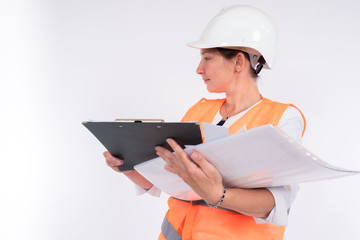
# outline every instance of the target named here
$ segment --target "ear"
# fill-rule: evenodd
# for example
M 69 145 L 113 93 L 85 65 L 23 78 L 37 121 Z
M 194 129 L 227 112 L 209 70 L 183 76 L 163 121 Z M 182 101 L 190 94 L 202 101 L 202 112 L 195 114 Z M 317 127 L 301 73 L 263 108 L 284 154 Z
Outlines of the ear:
M 245 68 L 246 64 L 246 59 L 244 54 L 240 52 L 241 53 L 238 53 L 235 57 L 235 72 L 239 72 L 243 70 Z

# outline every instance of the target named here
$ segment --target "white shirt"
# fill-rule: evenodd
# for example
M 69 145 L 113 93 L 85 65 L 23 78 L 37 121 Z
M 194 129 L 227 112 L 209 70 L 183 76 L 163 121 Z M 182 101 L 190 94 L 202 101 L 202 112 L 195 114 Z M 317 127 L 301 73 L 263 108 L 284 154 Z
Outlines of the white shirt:
M 291 205 L 295 198 L 299 189 L 298 185 L 291 185 L 287 186 L 275 187 L 266 188 L 273 194 L 275 201 L 275 206 L 272 210 L 267 218 L 254 218 L 257 223 L 268 223 L 277 225 L 286 226 L 288 222 L 288 216 L 290 209 Z M 301 113 L 295 108 L 290 106 L 286 110 L 283 115 L 278 124 L 278 126 L 297 142 L 302 143 L 302 134 L 304 126 L 304 122 Z M 248 111 L 255 106 L 261 102 L 261 100 L 255 104 L 251 107 L 246 110 L 227 119 L 223 125 L 223 126 L 228 128 Z M 137 186 L 136 187 L 136 191 L 138 195 L 143 194 L 147 192 L 153 196 L 160 196 L 161 190 L 154 186 L 147 191 Z M 217 124 L 223 118 L 218 111 L 212 123 Z

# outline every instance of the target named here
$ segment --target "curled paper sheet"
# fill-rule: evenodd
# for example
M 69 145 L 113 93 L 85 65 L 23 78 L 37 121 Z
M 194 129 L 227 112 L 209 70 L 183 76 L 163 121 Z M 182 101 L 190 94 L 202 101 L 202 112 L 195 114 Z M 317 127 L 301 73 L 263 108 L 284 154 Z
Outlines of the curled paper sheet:
M 292 139 L 279 128 L 271 125 L 267 125 L 237 133 L 230 136 L 212 137 L 212 140 L 198 145 L 186 148 L 185 151 L 189 154 L 194 151 L 198 151 L 219 170 L 223 177 L 224 185 L 229 187 L 250 188 L 273 187 L 343 177 L 360 173 L 359 171 L 348 170 L 333 166 L 321 160 L 315 155 L 299 144 Z M 156 158 L 135 166 L 136 170 L 160 189 L 164 192 L 174 197 L 186 200 L 197 200 L 201 198 L 180 178 L 174 174 L 164 170 L 165 162 L 160 158 Z M 209 126 L 203 129 L 204 134 L 208 131 L 212 132 Z

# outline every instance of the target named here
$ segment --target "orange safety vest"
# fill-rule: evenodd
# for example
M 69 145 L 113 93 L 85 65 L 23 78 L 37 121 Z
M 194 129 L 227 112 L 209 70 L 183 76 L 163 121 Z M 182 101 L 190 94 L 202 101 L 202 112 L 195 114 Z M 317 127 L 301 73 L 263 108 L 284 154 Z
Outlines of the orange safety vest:
M 159 240 L 226 240 L 234 239 L 249 240 L 279 240 L 283 239 L 285 227 L 271 224 L 257 224 L 253 217 L 247 216 L 236 212 L 223 209 L 218 209 L 210 208 L 205 205 L 198 204 L 197 201 L 183 201 L 170 197 L 168 201 L 169 208 L 161 228 L 162 232 L 160 233 Z M 247 112 L 233 124 L 229 128 L 229 134 L 234 134 L 244 126 L 249 129 L 268 124 L 277 125 L 285 110 L 290 106 L 294 106 L 290 104 L 284 104 L 276 102 L 263 98 L 261 102 Z M 190 108 L 181 121 L 194 121 L 212 123 L 216 114 L 225 101 L 225 99 L 208 100 L 203 98 L 191 108 Z M 305 129 L 305 119 L 303 115 L 304 123 L 304 131 Z

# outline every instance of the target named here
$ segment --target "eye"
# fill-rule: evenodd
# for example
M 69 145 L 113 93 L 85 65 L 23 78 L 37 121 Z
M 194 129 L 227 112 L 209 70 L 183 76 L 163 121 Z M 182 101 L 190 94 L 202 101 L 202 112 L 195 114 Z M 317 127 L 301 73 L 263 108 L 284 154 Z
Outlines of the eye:
M 211 60 L 211 58 L 209 57 L 204 57 L 204 60 L 207 61 Z

